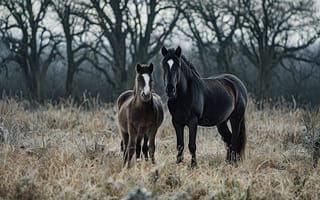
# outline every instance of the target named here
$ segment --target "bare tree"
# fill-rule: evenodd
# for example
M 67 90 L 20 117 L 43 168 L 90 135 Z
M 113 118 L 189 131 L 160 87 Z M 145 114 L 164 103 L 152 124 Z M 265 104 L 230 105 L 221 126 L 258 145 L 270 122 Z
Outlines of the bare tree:
M 78 70 L 81 64 L 88 59 L 89 44 L 88 43 L 89 41 L 84 40 L 86 34 L 89 30 L 88 22 L 79 16 L 84 12 L 85 8 L 79 4 L 74 3 L 72 0 L 57 0 L 52 2 L 53 7 L 58 16 L 58 19 L 63 28 L 64 38 L 67 66 L 67 72 L 65 84 L 65 95 L 67 96 L 71 95 L 73 88 L 73 78 L 75 74 Z
M 95 32 L 99 41 L 99 45 L 93 49 L 100 49 L 95 56 L 103 57 L 108 64 L 106 68 L 96 65 L 98 59 L 94 59 L 92 63 L 101 71 L 103 71 L 111 82 L 112 81 L 117 93 L 126 88 L 131 87 L 133 80 L 134 65 L 138 62 L 145 63 L 149 61 L 152 57 L 158 53 L 165 40 L 169 35 L 173 29 L 178 19 L 179 12 L 164 1 L 154 0 L 90 0 L 90 3 L 85 5 L 90 8 L 85 17 L 93 27 L 99 27 L 100 33 Z
M 0 1 L 0 8 L 5 14 L 2 20 L 1 34 L 4 40 L 11 52 L 9 56 L 5 58 L 5 62 L 16 62 L 22 70 L 28 87 L 32 96 L 39 100 L 43 99 L 43 87 L 46 74 L 51 63 L 57 54 L 56 48 L 59 42 L 48 28 L 44 26 L 44 20 L 47 13 L 50 0 L 8 0 L 6 1 Z
M 304 51 L 299 54 L 304 54 L 299 56 L 304 60 L 286 59 L 282 60 L 280 64 L 281 64 L 282 68 L 287 72 L 292 80 L 293 84 L 291 88 L 291 94 L 299 100 L 304 100 L 303 97 L 303 91 L 312 78 L 316 80 L 318 79 L 317 74 L 317 64 L 316 59 L 313 54 L 309 49 L 305 49 Z M 287 87 L 289 86 L 287 85 L 283 84 Z
M 319 30 L 317 14 L 314 0 L 297 1 L 285 0 L 242 0 L 244 7 L 244 22 L 242 30 L 242 37 L 238 38 L 242 48 L 242 52 L 255 68 L 257 72 L 254 91 L 259 100 L 265 98 L 270 88 L 270 84 L 274 75 L 275 68 L 278 67 L 282 60 L 287 58 L 307 61 L 307 59 L 299 56 L 298 52 L 303 49 L 314 43 L 319 36 Z
M 209 0 L 199 1 L 189 1 L 185 0 L 182 8 L 180 7 L 187 22 L 190 32 L 184 28 L 181 29 L 185 35 L 194 40 L 198 49 L 201 63 L 208 69 L 215 67 L 219 73 L 227 72 L 228 73 L 233 72 L 233 66 L 232 59 L 235 53 L 234 37 L 235 33 L 239 28 L 241 23 L 241 5 L 238 0 L 222 1 Z M 213 66 L 212 60 L 216 60 L 216 66 Z

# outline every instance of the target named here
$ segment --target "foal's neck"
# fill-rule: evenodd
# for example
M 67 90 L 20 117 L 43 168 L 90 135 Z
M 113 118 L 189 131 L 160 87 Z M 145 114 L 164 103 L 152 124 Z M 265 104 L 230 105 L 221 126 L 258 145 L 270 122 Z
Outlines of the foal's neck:
M 151 98 L 149 101 L 145 101 L 141 100 L 141 99 L 138 94 L 135 94 L 134 97 L 133 101 L 136 106 L 139 107 L 145 107 L 149 105 L 153 105 L 153 97 L 151 97 Z

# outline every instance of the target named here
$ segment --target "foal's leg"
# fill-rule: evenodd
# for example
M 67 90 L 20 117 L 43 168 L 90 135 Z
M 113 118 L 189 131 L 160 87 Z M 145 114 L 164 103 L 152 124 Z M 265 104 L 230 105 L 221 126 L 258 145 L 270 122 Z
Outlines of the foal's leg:
M 144 140 L 142 150 L 146 161 L 148 161 L 148 137 L 145 133 L 144 138 Z
M 141 150 L 141 146 L 142 136 L 139 135 L 137 138 L 136 149 L 136 158 L 139 159 L 140 158 Z
M 121 152 L 124 152 L 124 145 L 123 140 L 121 140 L 120 145 Z
M 129 132 L 129 140 L 128 147 L 127 152 L 128 150 L 128 168 L 132 167 L 131 166 L 131 161 L 136 149 L 137 136 L 137 132 L 135 128 L 134 127 L 130 127 Z
M 149 152 L 151 159 L 152 163 L 155 164 L 155 160 L 154 156 L 155 150 L 155 139 L 156 131 L 158 130 L 156 130 L 150 134 L 149 141 Z
M 182 162 L 183 158 L 184 142 L 184 125 L 182 125 L 178 123 L 173 120 L 172 121 L 172 122 L 176 132 L 177 144 L 177 149 L 178 153 L 177 155 L 177 159 L 176 163 L 178 163 Z
M 122 132 L 121 135 L 122 133 L 121 148 L 122 150 L 123 148 L 123 164 L 124 166 L 128 158 L 128 154 L 127 150 L 128 144 L 129 136 L 127 132 Z
M 227 125 L 227 121 L 224 122 L 218 125 L 217 126 L 218 131 L 222 137 L 223 141 L 226 143 L 227 149 L 227 154 L 226 159 L 229 163 L 231 161 L 230 148 L 232 135 Z

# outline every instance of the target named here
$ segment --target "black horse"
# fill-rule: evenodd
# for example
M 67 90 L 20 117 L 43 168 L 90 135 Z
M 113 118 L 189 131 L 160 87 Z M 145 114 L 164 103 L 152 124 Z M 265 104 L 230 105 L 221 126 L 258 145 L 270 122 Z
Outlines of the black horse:
M 165 90 L 168 97 L 167 105 L 172 116 L 172 122 L 176 132 L 177 142 L 177 164 L 183 160 L 184 140 L 184 127 L 188 125 L 189 131 L 189 143 L 188 147 L 192 157 L 191 162 L 191 167 L 196 166 L 196 142 L 197 126 L 212 126 L 217 125 L 218 130 L 227 146 L 227 156 L 226 160 L 230 162 L 235 162 L 244 158 L 244 154 L 246 142 L 245 119 L 245 112 L 247 104 L 247 92 L 243 83 L 236 77 L 230 74 L 225 74 L 214 77 L 206 78 L 201 78 L 194 66 L 181 54 L 181 49 L 178 45 L 177 49 L 167 49 L 162 46 L 162 52 L 163 58 L 162 62 L 164 75 L 163 75 Z M 228 120 L 230 120 L 232 131 L 230 131 L 227 125 Z

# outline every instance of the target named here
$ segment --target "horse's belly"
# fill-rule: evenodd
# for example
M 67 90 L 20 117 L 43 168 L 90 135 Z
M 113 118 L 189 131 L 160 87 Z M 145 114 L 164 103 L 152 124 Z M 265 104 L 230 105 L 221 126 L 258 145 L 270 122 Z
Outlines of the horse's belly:
M 222 117 L 213 119 L 207 118 L 203 118 L 199 121 L 199 125 L 202 126 L 207 126 L 205 127 L 214 126 L 220 124 L 223 122 L 227 121 L 229 117 Z
M 227 117 L 223 115 L 206 115 L 202 117 L 199 121 L 199 125 L 202 126 L 214 126 L 221 123 L 221 122 L 226 121 L 228 117 Z
M 217 125 L 218 123 L 219 125 L 219 121 L 217 119 L 216 121 L 204 119 L 205 120 L 201 119 L 203 120 L 199 121 L 199 125 L 202 126 L 208 127 Z
M 221 123 L 229 119 L 230 116 L 233 111 L 233 106 L 231 103 L 230 105 L 226 105 L 219 107 L 219 106 L 212 108 L 214 107 L 209 107 L 205 108 L 203 113 L 199 121 L 199 125 L 204 126 L 213 126 Z

